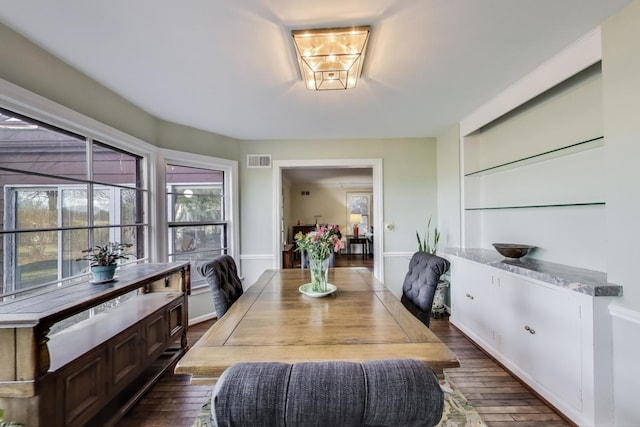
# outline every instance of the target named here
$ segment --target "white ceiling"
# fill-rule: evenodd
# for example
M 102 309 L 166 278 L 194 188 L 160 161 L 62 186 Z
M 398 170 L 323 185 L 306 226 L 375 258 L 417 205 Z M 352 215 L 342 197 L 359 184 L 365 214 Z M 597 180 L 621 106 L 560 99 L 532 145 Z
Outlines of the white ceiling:
M 162 119 L 240 139 L 375 138 L 435 136 L 595 27 L 630 0 L 333 0 L 315 1 L 293 0 L 112 0 L 108 1 L 46 0 L 0 0 L 0 21 L 146 111 Z M 315 92 L 306 90 L 299 76 L 290 34 L 292 29 L 347 26 L 372 25 L 372 32 L 362 79 L 355 90 Z

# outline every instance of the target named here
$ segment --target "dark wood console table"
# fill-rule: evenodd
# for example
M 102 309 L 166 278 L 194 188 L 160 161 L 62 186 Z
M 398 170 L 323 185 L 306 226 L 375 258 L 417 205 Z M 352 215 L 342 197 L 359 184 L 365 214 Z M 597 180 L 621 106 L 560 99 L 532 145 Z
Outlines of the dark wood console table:
M 5 420 L 20 422 L 30 427 L 90 426 L 113 425 L 187 349 L 186 333 L 188 321 L 187 296 L 190 292 L 190 263 L 165 264 L 140 264 L 117 271 L 117 281 L 103 284 L 91 284 L 88 278 L 67 280 L 33 290 L 25 290 L 4 297 L 0 304 L 0 408 L 4 409 Z
M 350 258 L 351 256 L 351 245 L 362 245 L 362 255 L 365 259 L 368 255 L 368 247 L 369 241 L 366 236 L 346 236 L 347 242 L 346 247 L 347 245 L 347 253 Z

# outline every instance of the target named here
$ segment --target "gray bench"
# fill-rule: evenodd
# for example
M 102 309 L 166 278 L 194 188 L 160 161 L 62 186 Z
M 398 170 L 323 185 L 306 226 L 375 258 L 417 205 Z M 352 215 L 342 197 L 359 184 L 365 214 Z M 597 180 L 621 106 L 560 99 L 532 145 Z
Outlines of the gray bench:
M 310 362 L 290 364 L 272 362 L 236 364 L 225 371 L 214 388 L 211 400 L 212 423 L 220 427 L 233 426 L 285 426 L 289 427 L 340 426 L 435 426 L 440 420 L 443 412 L 444 396 L 433 370 L 423 362 L 409 359 L 372 360 L 364 363 L 346 362 Z

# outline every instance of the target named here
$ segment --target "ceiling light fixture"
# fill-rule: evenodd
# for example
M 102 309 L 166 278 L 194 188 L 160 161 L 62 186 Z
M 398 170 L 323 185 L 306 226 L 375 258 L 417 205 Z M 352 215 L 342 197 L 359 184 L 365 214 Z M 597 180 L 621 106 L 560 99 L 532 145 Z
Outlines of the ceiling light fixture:
M 292 35 L 302 78 L 308 90 L 330 90 L 354 88 L 361 75 L 364 58 L 370 31 L 370 26 L 323 29 L 299 30 L 292 31 Z

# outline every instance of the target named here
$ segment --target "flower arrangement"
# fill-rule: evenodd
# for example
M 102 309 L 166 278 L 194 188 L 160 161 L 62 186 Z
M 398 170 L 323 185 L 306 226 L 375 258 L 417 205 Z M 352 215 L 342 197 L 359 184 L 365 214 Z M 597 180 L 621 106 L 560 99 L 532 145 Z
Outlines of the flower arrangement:
M 296 250 L 299 251 L 307 251 L 310 258 L 323 259 L 328 258 L 332 250 L 336 252 L 343 248 L 344 248 L 344 243 L 340 240 L 339 235 L 340 231 L 338 225 L 330 225 L 326 226 L 318 226 L 316 230 L 305 234 L 300 232 L 295 235 L 297 245 Z
M 97 245 L 94 247 L 81 251 L 87 254 L 76 260 L 77 261 L 86 260 L 90 261 L 90 266 L 104 266 L 115 265 L 119 259 L 127 259 L 132 255 L 124 253 L 125 249 L 133 246 L 132 244 L 112 242 L 110 242 L 105 245 Z

